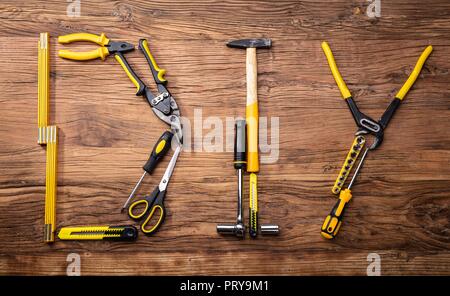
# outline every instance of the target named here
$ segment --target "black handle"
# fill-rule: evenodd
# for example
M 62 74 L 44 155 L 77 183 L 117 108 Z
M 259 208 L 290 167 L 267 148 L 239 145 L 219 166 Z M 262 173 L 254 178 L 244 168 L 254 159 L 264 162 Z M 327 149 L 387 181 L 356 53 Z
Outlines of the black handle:
M 142 81 L 137 75 L 131 67 L 122 53 L 118 52 L 115 55 L 116 60 L 117 60 L 124 70 L 129 78 L 136 87 L 137 89 L 136 95 L 139 96 L 144 94 L 146 88 L 145 85 Z
M 394 98 L 386 110 L 383 114 L 380 120 L 380 124 L 381 124 L 383 128 L 387 128 L 386 127 L 400 105 L 401 101 L 402 100 L 398 98 Z
M 108 234 L 113 234 L 117 233 L 118 230 L 120 230 L 120 235 L 119 237 L 113 236 L 107 236 L 103 239 L 105 240 L 126 241 L 134 241 L 137 239 L 138 233 L 137 229 L 133 226 L 131 225 L 128 225 L 124 226 L 110 226 L 108 230 L 106 232 L 105 230 L 105 235 Z
M 171 142 L 173 135 L 174 134 L 170 131 L 165 131 L 158 140 L 155 144 L 149 158 L 143 167 L 144 171 L 145 171 L 149 174 L 151 174 L 153 170 L 156 166 L 159 161 L 160 161 L 170 148 L 171 146 Z
M 235 131 L 234 154 L 234 168 L 237 169 L 245 169 L 247 163 L 246 158 L 246 121 L 244 120 L 237 120 L 235 124 Z
M 160 85 L 164 86 L 168 83 L 164 76 L 166 72 L 166 70 L 161 68 L 157 65 L 155 60 L 151 53 L 148 45 L 148 41 L 145 39 L 140 39 L 139 42 L 139 48 L 143 53 L 151 69 L 152 74 L 155 81 L 158 86 L 158 89 L 161 93 Z

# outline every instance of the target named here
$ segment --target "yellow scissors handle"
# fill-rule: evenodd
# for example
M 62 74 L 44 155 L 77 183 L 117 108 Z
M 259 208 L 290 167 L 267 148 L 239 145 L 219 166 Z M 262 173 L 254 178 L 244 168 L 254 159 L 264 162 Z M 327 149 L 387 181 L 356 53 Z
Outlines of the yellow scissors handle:
M 140 227 L 143 232 L 148 235 L 153 233 L 158 230 L 158 229 L 163 222 L 165 218 L 164 198 L 166 191 L 159 191 L 159 187 L 156 188 L 149 197 L 148 195 L 142 199 L 138 200 L 131 204 L 129 208 L 128 213 L 131 218 L 135 220 L 139 220 L 143 221 Z M 144 209 L 136 214 L 135 208 L 140 205 L 144 205 Z M 157 222 L 153 223 L 150 221 L 155 221 Z M 157 214 L 159 217 L 155 218 Z
M 137 220 L 142 218 L 146 213 L 148 210 L 149 206 L 149 202 L 145 199 L 141 199 L 131 204 L 129 208 L 129 216 L 133 219 Z M 135 214 L 135 210 L 134 212 L 135 207 L 140 205 L 143 204 L 144 204 L 144 209 L 140 212 L 137 214 Z

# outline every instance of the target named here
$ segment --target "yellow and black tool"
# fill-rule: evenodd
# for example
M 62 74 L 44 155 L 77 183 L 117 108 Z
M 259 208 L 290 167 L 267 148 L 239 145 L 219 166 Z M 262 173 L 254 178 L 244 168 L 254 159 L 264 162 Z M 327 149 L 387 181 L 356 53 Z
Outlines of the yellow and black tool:
M 178 146 L 173 155 L 159 184 L 150 195 L 144 197 L 133 202 L 128 209 L 129 217 L 137 221 L 141 221 L 140 227 L 143 232 L 148 235 L 152 234 L 157 231 L 164 221 L 165 220 L 166 212 L 164 204 L 164 200 L 166 195 L 166 190 L 176 164 L 179 154 L 181 150 L 181 146 Z M 144 209 L 139 210 L 140 206 Z
M 127 208 L 130 201 L 134 196 L 137 190 L 140 186 L 142 182 L 147 174 L 151 174 L 156 166 L 163 157 L 171 147 L 171 141 L 173 137 L 173 133 L 170 131 L 165 131 L 158 140 L 155 144 L 149 158 L 143 167 L 144 172 L 132 191 L 122 208 L 122 211 Z
M 137 239 L 138 235 L 137 229 L 133 226 L 129 225 L 123 226 L 91 226 L 69 227 L 65 227 L 61 228 L 58 234 L 58 238 L 61 240 L 100 240 L 123 241 L 133 241 Z
M 328 216 L 326 218 L 322 226 L 321 235 L 325 238 L 330 239 L 334 238 L 337 234 L 340 228 L 342 222 L 342 218 L 344 213 L 345 207 L 352 198 L 351 188 L 360 170 L 368 152 L 371 149 L 366 148 L 364 152 L 349 184 L 347 188 L 341 191 L 340 192 L 338 200 Z
M 352 197 L 351 190 L 350 190 L 366 156 L 369 151 L 374 150 L 380 146 L 384 137 L 384 130 L 390 121 L 406 95 L 416 80 L 423 67 L 426 60 L 432 52 L 432 46 L 428 46 L 421 55 L 408 79 L 398 92 L 386 110 L 381 117 L 379 121 L 376 121 L 366 115 L 359 110 L 351 94 L 338 69 L 333 55 L 328 43 L 323 42 L 322 47 L 328 62 L 330 69 L 342 96 L 345 100 L 358 127 L 355 140 L 336 180 L 332 190 L 334 194 L 340 193 L 338 201 L 324 222 L 321 229 L 321 233 L 324 238 L 331 239 L 336 236 L 340 228 L 345 207 Z M 364 135 L 370 135 L 374 136 L 374 140 L 372 144 L 366 148 L 357 168 L 347 189 L 340 191 L 350 171 L 366 141 Z
M 62 58 L 74 60 L 91 60 L 99 58 L 104 59 L 111 54 L 120 55 L 130 51 L 134 50 L 134 45 L 126 42 L 116 41 L 112 41 L 106 37 L 105 33 L 101 33 L 101 35 L 97 35 L 88 33 L 74 33 L 58 37 L 58 42 L 62 44 L 67 44 L 80 41 L 95 43 L 101 47 L 94 50 L 89 51 L 85 52 L 76 52 L 68 50 L 59 50 L 58 54 Z

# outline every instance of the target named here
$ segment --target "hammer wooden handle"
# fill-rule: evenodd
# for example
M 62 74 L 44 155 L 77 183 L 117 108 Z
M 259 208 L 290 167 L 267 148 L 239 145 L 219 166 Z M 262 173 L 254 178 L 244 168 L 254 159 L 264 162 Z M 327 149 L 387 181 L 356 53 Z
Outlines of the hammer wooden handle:
M 246 48 L 246 60 L 247 94 L 246 112 L 247 130 L 247 172 L 259 172 L 258 140 L 259 115 L 258 112 L 257 87 L 257 69 L 256 48 Z

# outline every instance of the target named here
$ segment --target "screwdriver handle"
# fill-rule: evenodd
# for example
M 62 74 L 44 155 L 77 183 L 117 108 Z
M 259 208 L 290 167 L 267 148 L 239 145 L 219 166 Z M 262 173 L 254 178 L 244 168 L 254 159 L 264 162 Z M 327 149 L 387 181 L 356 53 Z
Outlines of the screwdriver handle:
M 170 147 L 173 134 L 171 131 L 165 131 L 158 140 L 155 144 L 149 158 L 143 167 L 144 171 L 145 171 L 149 174 L 151 174 L 154 169 L 161 158 L 166 154 Z
M 234 168 L 236 169 L 240 169 L 245 170 L 246 164 L 247 164 L 246 155 L 246 121 L 244 120 L 237 120 L 235 124 L 235 130 L 234 155 Z
M 322 226 L 321 233 L 322 236 L 327 239 L 334 239 L 337 234 L 339 230 L 342 223 L 343 214 L 344 214 L 345 207 L 352 198 L 351 189 L 345 189 L 340 192 L 340 195 L 338 200 L 328 216 L 326 218 Z

